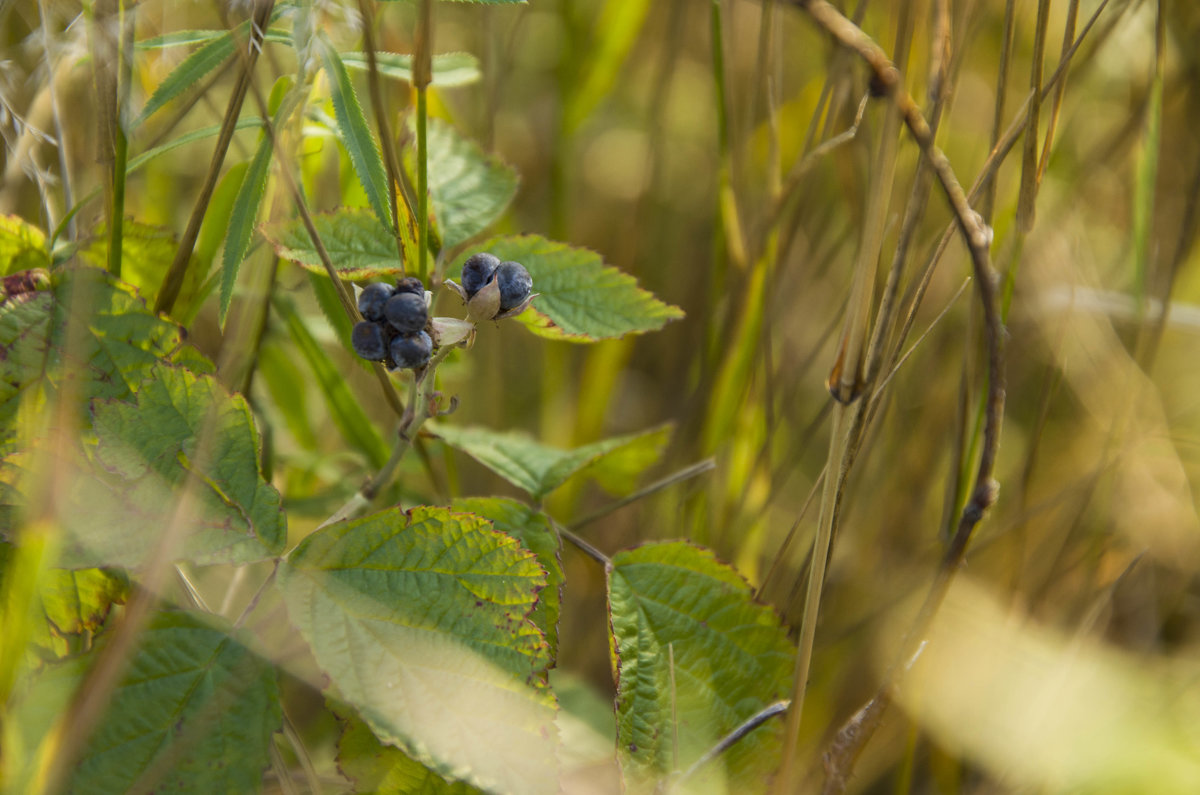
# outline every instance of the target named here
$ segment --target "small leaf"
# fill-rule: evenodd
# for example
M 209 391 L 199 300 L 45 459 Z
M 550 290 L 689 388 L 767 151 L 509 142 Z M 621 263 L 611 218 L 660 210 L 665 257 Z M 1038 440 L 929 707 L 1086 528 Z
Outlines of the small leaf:
M 684 317 L 681 309 L 661 302 L 650 293 L 638 287 L 634 278 L 604 263 L 598 254 L 585 249 L 574 248 L 534 235 L 495 238 L 469 252 L 489 251 L 504 260 L 514 260 L 524 265 L 533 277 L 533 291 L 540 295 L 519 319 L 534 333 L 553 339 L 586 342 L 661 329 L 667 322 Z
M 377 737 L 442 774 L 493 791 L 554 794 L 558 789 L 554 747 L 554 697 L 541 679 L 550 661 L 544 637 L 527 619 L 547 578 L 533 555 L 479 517 L 422 506 L 406 514 L 396 509 L 321 529 L 303 540 L 280 569 L 279 582 L 290 614 L 342 700 L 355 708 Z
M 583 470 L 583 474 L 593 479 L 610 494 L 625 495 L 633 490 L 644 472 L 659 461 L 672 433 L 673 425 L 667 424 L 640 435 L 631 443 L 623 446 L 602 457 Z
M 265 193 L 273 151 L 272 139 L 267 135 L 263 135 L 243 178 L 232 208 L 226 240 L 222 255 L 222 273 L 218 316 L 220 325 L 224 325 L 240 265 L 248 249 L 262 199 Z
M 50 258 L 45 233 L 16 215 L 0 215 L 0 275 L 7 275 L 18 271 L 50 267 Z
M 487 155 L 472 141 L 459 135 L 450 125 L 432 118 L 428 125 L 427 151 L 430 196 L 445 247 L 452 248 L 482 232 L 501 216 L 515 195 L 517 187 L 517 174 L 498 159 Z M 416 166 L 409 162 L 410 172 Z
M 372 423 L 347 385 L 345 378 L 326 352 L 307 329 L 291 302 L 277 295 L 273 302 L 273 307 L 285 324 L 289 335 L 310 367 L 324 395 L 332 418 L 345 439 L 355 448 L 365 455 L 374 468 L 381 467 L 389 457 L 388 446 Z
M 246 45 L 249 41 L 252 20 L 246 20 L 231 31 L 224 32 L 220 37 L 212 39 L 184 59 L 163 81 L 153 93 L 133 126 L 139 125 L 166 104 L 196 84 L 233 54 L 236 44 Z M 284 9 L 276 5 L 269 20 L 274 21 Z
M 93 398 L 128 399 L 156 363 L 171 356 L 181 345 L 181 329 L 151 314 L 128 286 L 122 285 L 102 270 L 81 267 L 54 272 L 51 290 L 31 294 L 23 301 L 9 301 L 0 306 L 0 449 L 16 436 L 14 422 L 21 399 L 27 395 L 52 402 L 68 380 L 72 393 L 79 401 L 79 419 L 86 424 L 87 401 Z
M 651 543 L 614 555 L 608 579 L 614 674 L 617 683 L 618 753 L 630 791 L 647 791 L 675 768 L 674 745 L 678 743 L 678 764 L 683 770 L 744 721 L 789 693 L 794 651 L 778 618 L 768 607 L 755 603 L 749 586 L 733 569 L 717 561 L 711 552 L 683 542 Z M 782 725 L 773 722 L 760 727 L 706 767 L 706 779 L 760 789 L 778 761 Z
M 420 793 L 424 795 L 473 795 L 482 791 L 462 781 L 450 782 L 396 747 L 382 744 L 363 721 L 352 717 L 347 719 L 338 742 L 337 761 L 339 770 L 354 783 L 356 792 Z
M 372 213 L 360 208 L 343 208 L 333 212 L 313 215 L 313 221 L 323 244 L 332 259 L 335 269 L 343 279 L 359 280 L 393 276 L 403 272 L 403 265 L 398 256 L 394 237 L 383 227 Z M 278 255 L 310 270 L 325 275 L 325 270 L 309 235 L 300 220 L 264 224 L 260 229 Z
M 516 432 L 497 432 L 482 428 L 466 428 L 449 425 L 431 425 L 432 432 L 449 445 L 464 452 L 509 482 L 528 492 L 535 500 L 540 500 L 560 486 L 569 478 L 603 457 L 627 446 L 643 443 L 646 436 L 660 437 L 662 428 L 606 439 L 567 451 L 543 445 L 524 433 Z
M 95 462 L 111 475 L 76 479 L 63 512 L 70 517 L 71 543 L 66 545 L 59 565 L 74 567 L 117 565 L 136 568 L 156 545 L 165 529 L 179 527 L 185 533 L 177 556 L 201 564 L 219 562 L 246 563 L 280 554 L 286 540 L 286 520 L 280 510 L 280 495 L 259 471 L 259 440 L 250 411 L 242 395 L 228 395 L 214 378 L 174 367 L 157 366 L 130 401 L 99 401 L 94 404 Z
M 382 159 L 344 65 L 338 53 L 328 41 L 319 38 L 319 49 L 329 77 L 332 101 L 342 141 L 349 155 L 355 171 L 367 195 L 370 205 L 383 227 L 388 230 L 394 227 L 390 206 L 390 193 Z
M 206 43 L 229 35 L 228 30 L 183 30 L 169 33 L 135 42 L 136 49 L 163 49 L 178 46 Z M 265 42 L 291 44 L 291 37 L 285 32 L 278 30 L 268 30 L 264 38 Z
M 263 769 L 268 765 L 271 736 L 282 724 L 275 670 L 231 636 L 228 624 L 216 616 L 162 610 L 140 636 L 125 671 L 64 790 L 74 793 L 153 792 L 256 792 L 261 789 Z M 37 678 L 22 707 L 31 712 L 56 691 L 70 693 L 79 682 L 79 666 L 50 667 Z
M 465 86 L 478 82 L 481 78 L 478 59 L 473 54 L 462 52 L 453 52 L 432 55 L 432 86 L 442 88 Z M 378 73 L 383 76 L 412 83 L 412 55 L 378 51 L 376 51 L 376 64 Z M 368 55 L 363 52 L 350 52 L 341 54 L 342 61 L 347 68 L 363 71 L 369 70 Z
M 558 645 L 558 624 L 561 607 L 562 588 L 565 580 L 561 565 L 561 545 L 557 534 L 544 514 L 516 501 L 502 498 L 460 498 L 451 502 L 451 510 L 478 515 L 492 522 L 494 529 L 514 537 L 527 549 L 535 554 L 547 577 L 547 586 L 539 595 L 539 600 L 530 617 L 536 626 L 546 635 L 552 659 L 557 659 Z
M 46 620 L 32 641 L 49 651 L 56 657 L 65 656 L 85 635 L 98 632 L 106 620 L 113 605 L 125 602 L 128 586 L 126 578 L 108 570 L 98 569 L 69 570 L 65 569 L 49 569 L 42 576 L 40 583 L 41 608 Z

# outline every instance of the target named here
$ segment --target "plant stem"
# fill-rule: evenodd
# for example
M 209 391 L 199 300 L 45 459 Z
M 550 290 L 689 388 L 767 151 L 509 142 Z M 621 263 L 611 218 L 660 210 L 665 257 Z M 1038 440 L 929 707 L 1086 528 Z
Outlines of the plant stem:
M 154 307 L 155 312 L 169 314 L 182 288 L 201 225 L 221 172 L 224 159 L 230 145 L 247 91 L 252 84 L 253 69 L 262 46 L 262 38 L 267 28 L 275 0 L 261 0 L 255 7 L 254 21 L 250 31 L 250 39 L 245 48 L 240 47 L 241 68 L 223 120 L 222 126 L 204 182 L 198 195 L 186 228 L 158 295 Z M 263 102 L 264 122 L 269 125 L 269 114 Z
M 417 32 L 414 42 L 413 69 L 413 85 L 416 92 L 417 170 L 418 275 L 424 282 L 427 278 L 428 233 L 427 118 L 427 88 L 431 81 L 432 13 L 432 0 L 420 0 L 418 15 Z
M 571 529 L 576 531 L 587 525 L 624 507 L 680 482 L 710 471 L 715 468 L 715 460 L 710 457 L 675 472 L 623 498 L 603 507 L 592 513 L 576 521 L 571 525 Z
M 411 387 L 407 409 L 401 419 L 396 442 L 392 449 L 389 459 L 369 481 L 332 515 L 321 523 L 317 529 L 358 516 L 367 508 L 378 494 L 391 480 L 400 462 L 411 446 L 422 424 L 430 417 L 436 402 L 435 388 L 436 384 L 436 368 L 456 346 L 447 346 L 438 350 L 422 372 L 417 374 Z
M 359 0 L 358 4 L 363 20 L 363 34 L 368 63 L 368 85 L 388 180 L 389 196 L 393 227 L 398 253 L 401 263 L 405 262 L 405 251 L 400 229 L 400 217 L 398 203 L 398 187 L 400 183 L 400 168 L 397 158 L 395 145 L 390 128 L 378 71 L 373 29 L 373 0 Z
M 120 0 L 118 15 L 119 38 L 117 52 L 116 109 L 113 132 L 114 139 L 112 208 L 110 215 L 108 257 L 108 270 L 114 277 L 121 277 L 123 227 L 126 181 L 126 165 L 128 157 L 128 140 L 125 130 L 129 90 L 132 76 L 134 13 L 136 6 L 127 6 L 125 0 Z

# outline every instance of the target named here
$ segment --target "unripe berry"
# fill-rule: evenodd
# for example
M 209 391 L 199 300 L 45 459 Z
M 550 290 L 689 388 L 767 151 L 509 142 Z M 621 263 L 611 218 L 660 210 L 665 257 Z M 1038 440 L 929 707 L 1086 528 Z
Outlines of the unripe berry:
M 496 277 L 500 291 L 500 308 L 502 312 L 516 307 L 529 296 L 532 288 L 532 278 L 524 266 L 517 262 L 507 261 L 499 265 L 496 272 Z
M 433 346 L 431 337 L 424 330 L 414 334 L 397 336 L 392 341 L 390 347 L 391 360 L 395 368 L 412 369 L 421 367 L 428 363 L 432 355 Z
M 472 297 L 493 278 L 500 263 L 497 257 L 489 253 L 481 252 L 470 257 L 463 265 L 461 280 L 463 289 L 466 293 L 468 300 Z
M 393 295 L 384 306 L 384 314 L 388 322 L 398 331 L 403 334 L 410 334 L 419 331 L 425 327 L 428 319 L 428 313 L 423 294 L 419 296 L 406 292 Z
M 384 320 L 384 305 L 393 295 L 395 291 L 391 286 L 383 283 L 373 283 L 366 286 L 361 292 L 358 299 L 357 305 L 360 312 L 366 320 L 378 322 Z
M 381 361 L 386 358 L 388 350 L 383 327 L 377 323 L 369 321 L 363 321 L 356 324 L 352 331 L 352 346 L 357 355 L 369 361 Z

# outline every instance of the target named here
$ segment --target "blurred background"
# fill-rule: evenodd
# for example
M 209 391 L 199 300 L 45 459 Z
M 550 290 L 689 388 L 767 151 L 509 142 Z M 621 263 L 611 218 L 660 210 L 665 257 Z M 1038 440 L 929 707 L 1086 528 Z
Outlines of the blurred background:
M 885 365 L 870 386 L 871 411 L 845 488 L 823 601 L 801 741 L 812 769 L 834 730 L 873 694 L 957 524 L 979 458 L 986 365 L 979 305 L 966 248 L 955 234 L 939 249 L 952 218 L 941 187 L 918 173 L 919 150 L 907 132 L 889 135 L 885 101 L 871 98 L 868 70 L 793 4 L 776 0 L 534 0 L 526 5 L 436 4 L 433 52 L 469 51 L 480 59 L 480 80 L 432 91 L 430 109 L 520 173 L 519 193 L 497 233 L 536 233 L 595 251 L 687 316 L 657 333 L 586 346 L 535 338 L 514 322 L 482 330 L 473 353 L 443 367 L 443 391 L 461 399 L 452 422 L 526 431 L 560 448 L 670 422 L 674 431 L 648 481 L 712 456 L 715 469 L 609 515 L 582 532 L 606 553 L 649 539 L 686 538 L 716 549 L 796 628 L 830 446 L 828 375 L 836 359 L 861 250 L 878 237 L 864 283 L 876 283 L 868 327 L 880 329 Z M 835 4 L 902 65 L 903 85 L 936 129 L 936 140 L 989 227 L 1007 331 L 1007 398 L 998 464 L 999 500 L 978 528 L 929 649 L 849 785 L 862 792 L 1179 791 L 1200 779 L 1200 529 L 1194 492 L 1200 473 L 1200 280 L 1194 243 L 1200 175 L 1200 6 L 1190 1 L 866 0 Z M 101 184 L 87 21 L 93 9 L 65 1 L 0 4 L 0 128 L 5 140 L 0 210 L 53 229 L 74 202 Z M 295 538 L 302 537 L 359 487 L 371 467 L 345 440 L 278 320 L 268 319 L 260 360 L 306 385 L 285 408 L 265 376 L 252 379 L 251 394 Z M 568 546 L 560 669 L 579 676 L 604 700 L 611 694 L 603 570 Z M 185 225 L 212 149 L 202 141 L 158 158 L 130 177 L 126 210 L 147 240 L 177 236 Z M 190 338 L 236 384 L 272 254 L 261 245 L 242 271 L 231 321 L 222 331 L 212 299 L 186 319 Z M 407 505 L 461 495 L 518 494 L 476 463 L 428 439 L 405 465 L 396 499 Z M 384 436 L 394 421 L 374 381 L 338 343 L 301 270 L 281 262 L 275 287 L 292 297 Z M 364 203 L 335 141 L 305 128 L 294 148 L 314 208 Z M 232 79 L 217 71 L 211 84 L 152 118 L 130 140 L 131 155 L 220 120 Z M 136 6 L 136 39 L 187 29 L 222 28 L 244 8 L 148 0 Z M 401 1 L 376 7 L 376 47 L 411 53 L 415 6 Z M 131 106 L 138 109 L 189 48 L 139 50 Z M 362 49 L 358 5 L 319 1 L 314 9 L 340 49 Z M 568 484 L 546 506 L 567 523 L 615 499 L 595 486 Z M 80 210 L 62 244 L 82 258 L 103 217 L 100 202 Z M 269 44 L 258 76 L 263 91 L 295 65 L 289 47 Z M 388 81 L 388 101 L 399 118 L 412 114 L 408 84 Z M 881 321 L 875 311 L 894 267 L 898 310 Z M 218 257 L 221 229 L 213 229 L 196 252 L 202 269 Z M 226 167 L 253 156 L 253 130 L 236 137 Z M 1047 86 L 1038 105 L 1033 149 L 1026 151 L 1031 88 Z M 1008 152 L 989 163 L 989 155 L 1011 127 Z M 289 411 L 307 419 L 312 433 L 296 435 Z

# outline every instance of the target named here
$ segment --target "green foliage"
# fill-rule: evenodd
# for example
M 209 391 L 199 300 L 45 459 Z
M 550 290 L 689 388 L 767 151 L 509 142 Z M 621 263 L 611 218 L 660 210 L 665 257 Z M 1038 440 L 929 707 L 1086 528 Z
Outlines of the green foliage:
M 336 270 L 342 278 L 356 280 L 378 278 L 403 272 L 403 264 L 398 257 L 394 238 L 370 211 L 359 208 L 344 208 L 334 212 L 314 215 L 313 220 L 319 235 L 333 261 Z M 325 274 L 321 260 L 301 220 L 270 223 L 263 226 L 262 232 L 278 255 L 317 273 Z
M 452 249 L 483 231 L 499 218 L 513 198 L 517 189 L 517 175 L 496 158 L 486 156 L 477 145 L 456 133 L 450 125 L 431 119 L 428 129 L 429 190 L 434 214 L 438 221 L 443 246 Z
M 667 322 L 684 317 L 681 309 L 662 302 L 648 292 L 638 287 L 635 279 L 604 263 L 600 256 L 588 250 L 575 248 L 534 235 L 494 238 L 477 248 L 491 252 L 502 259 L 520 261 L 532 275 L 535 289 L 539 296 L 520 319 L 532 332 L 547 338 L 581 342 L 621 337 L 627 334 L 660 330 Z
M 711 552 L 682 542 L 647 544 L 615 555 L 608 578 L 614 673 L 617 682 L 618 752 L 628 780 L 637 791 L 670 772 L 686 769 L 738 725 L 789 693 L 793 651 L 777 616 L 767 607 L 754 602 L 748 583 L 731 568 L 717 561 Z M 780 725 L 763 726 L 723 757 L 724 776 L 707 769 L 704 777 L 751 785 L 772 771 L 779 748 Z
M 57 400 L 68 385 L 81 421 L 91 399 L 128 399 L 161 359 L 169 358 L 182 342 L 179 328 L 152 315 L 130 289 L 95 268 L 62 269 L 53 276 L 51 289 L 8 300 L 0 309 L 0 450 L 13 441 L 18 430 L 14 422 L 23 401 L 31 401 L 30 407 Z
M 50 266 L 50 258 L 45 235 L 42 231 L 17 216 L 0 216 L 0 274 L 7 275 L 18 271 L 36 268 L 44 268 Z
M 556 792 L 553 735 L 554 697 L 540 679 L 551 661 L 544 635 L 528 620 L 547 578 L 536 557 L 478 517 L 424 506 L 406 514 L 396 509 L 333 525 L 308 536 L 288 557 L 280 572 L 280 584 L 291 615 L 341 699 L 355 707 L 377 736 L 437 770 L 490 789 L 531 792 Z
M 40 602 L 45 621 L 37 623 L 35 636 L 32 642 L 41 647 L 50 658 L 60 658 L 77 649 L 85 648 L 89 637 L 99 634 L 114 604 L 124 602 L 128 591 L 128 581 L 117 570 L 93 569 L 52 569 L 47 571 L 41 581 Z
M 135 288 L 142 298 L 152 296 L 161 286 L 163 277 L 178 247 L 178 240 L 171 230 L 127 220 L 123 226 L 121 242 L 122 254 L 122 281 Z M 191 316 L 205 296 L 203 286 L 205 271 L 195 261 L 186 276 L 177 303 L 177 313 L 183 317 Z M 89 239 L 77 252 L 80 259 L 97 267 L 105 267 L 108 255 L 109 236 L 106 225 L 101 224 L 92 233 Z
M 230 212 L 228 231 L 222 255 L 222 273 L 220 291 L 219 317 L 223 324 L 233 295 L 233 289 L 241 262 L 247 251 L 263 197 L 265 193 L 273 149 L 271 137 L 263 134 L 254 155 L 246 169 Z
M 558 657 L 558 627 L 562 605 L 562 591 L 565 579 L 561 563 L 561 544 L 557 534 L 546 515 L 514 500 L 498 498 L 461 498 L 453 501 L 450 506 L 451 510 L 475 514 L 491 521 L 494 529 L 518 540 L 523 547 L 533 552 L 546 575 L 546 583 L 529 618 L 546 637 L 552 660 Z
M 133 126 L 139 125 L 172 100 L 197 84 L 233 54 L 236 46 L 249 40 L 251 29 L 251 20 L 243 22 L 234 29 L 209 40 L 179 64 L 154 91 Z M 271 19 L 276 19 L 283 9 L 281 5 L 277 5 L 273 11 Z M 195 37 L 194 32 L 188 32 L 186 37 L 200 41 L 205 39 Z
M 388 230 L 395 226 L 389 204 L 389 193 L 383 162 L 348 74 L 339 54 L 330 43 L 318 38 L 318 48 L 330 81 L 331 95 L 341 140 L 347 151 L 359 180 L 366 193 L 370 205 L 380 223 Z
M 661 444 L 663 429 L 658 429 L 607 439 L 570 450 L 562 450 L 547 446 L 520 432 L 496 432 L 481 428 L 463 428 L 440 423 L 432 430 L 446 443 L 466 453 L 509 482 L 527 492 L 536 500 L 540 501 L 576 474 L 601 461 L 606 457 L 619 455 L 621 450 L 646 443 Z M 641 456 L 634 455 L 624 459 L 636 465 L 645 461 Z
M 116 478 L 81 479 L 73 496 L 77 513 L 72 544 L 63 552 L 62 564 L 73 566 L 106 565 L 138 566 L 166 531 L 185 534 L 178 556 L 204 565 L 218 562 L 245 563 L 277 555 L 282 551 L 287 532 L 278 491 L 263 479 L 259 469 L 259 444 L 254 422 L 243 397 L 225 393 L 215 379 L 178 368 L 158 366 L 129 401 L 99 401 L 94 404 L 95 463 Z M 172 496 L 186 494 L 187 512 L 178 512 Z M 121 534 L 111 532 L 115 526 L 124 526 Z
M 552 793 L 569 790 L 581 764 L 605 767 L 615 788 L 620 762 L 632 790 L 659 784 L 787 690 L 791 649 L 777 619 L 713 553 L 683 544 L 663 544 L 607 554 L 575 533 L 547 497 L 568 483 L 581 486 L 559 504 L 584 507 L 593 518 L 647 497 L 633 491 L 667 453 L 673 422 L 561 450 L 515 430 L 521 384 L 503 388 L 492 365 L 523 365 L 506 350 L 484 361 L 471 348 L 496 331 L 499 286 L 488 287 L 483 309 L 430 321 L 440 346 L 426 368 L 390 373 L 352 356 L 353 284 L 419 274 L 432 292 L 461 255 L 484 250 L 527 267 L 538 297 L 498 339 L 507 347 L 549 339 L 591 342 L 656 331 L 684 315 L 594 252 L 534 235 L 503 234 L 479 246 L 480 235 L 530 226 L 517 172 L 496 153 L 518 127 L 498 112 L 482 144 L 465 133 L 469 110 L 446 103 L 440 91 L 481 81 L 481 59 L 465 51 L 434 55 L 420 36 L 395 36 L 391 11 L 376 7 L 377 42 L 414 41 L 416 53 L 375 52 L 378 76 L 413 83 L 414 64 L 430 63 L 430 80 L 406 107 L 403 87 L 387 82 L 381 108 L 365 107 L 366 52 L 347 51 L 337 9 L 278 3 L 291 31 L 266 30 L 264 42 L 292 44 L 288 57 L 257 59 L 254 86 L 275 84 L 266 108 L 252 85 L 254 115 L 228 121 L 258 138 L 236 138 L 226 167 L 203 147 L 224 125 L 208 124 L 237 68 L 219 72 L 252 37 L 245 11 L 135 43 L 143 65 L 174 64 L 129 128 L 132 156 L 119 176 L 131 180 L 120 253 L 122 281 L 112 279 L 97 199 L 113 189 L 88 175 L 38 182 L 52 234 L 14 215 L 0 218 L 0 463 L 0 778 L 5 790 L 235 792 L 287 789 L 302 772 L 316 790 L 340 773 L 357 792 Z M 560 130 L 575 131 L 611 90 L 648 16 L 649 3 L 608 3 L 583 60 L 590 76 L 558 103 Z M 609 586 L 609 610 L 586 628 L 586 643 L 612 650 L 617 700 L 578 672 L 557 670 L 582 628 L 563 595 L 571 567 L 562 540 L 586 552 L 593 587 Z M 776 726 L 758 730 L 713 765 L 756 789 L 779 751 Z M 527 494 L 527 501 L 473 495 L 480 471 L 459 472 L 456 449 Z M 255 250 L 257 231 L 276 257 L 230 311 L 242 264 Z M 187 247 L 180 296 L 168 319 L 146 309 Z M 492 419 L 495 429 L 461 424 L 451 415 L 459 400 Z M 553 439 L 597 439 L 604 415 L 584 432 L 544 422 Z M 548 357 L 540 388 L 551 393 L 567 375 Z M 145 224 L 139 215 L 179 222 L 195 206 L 187 232 Z M 93 58 L 89 85 L 101 85 L 107 64 Z M 588 401 L 620 405 L 611 385 Z M 193 106 L 183 101 L 212 79 L 213 90 Z M 534 172 L 528 192 L 536 200 L 548 174 Z M 583 506 L 606 493 L 625 497 L 614 505 Z M 314 719 L 312 693 L 320 689 L 328 706 Z M 556 193 L 566 172 L 558 162 L 548 179 Z M 62 141 L 62 164 L 79 158 Z M 615 384 L 610 372 L 583 382 Z M 562 88 L 583 75 L 568 68 Z
M 478 60 L 473 54 L 462 52 L 434 54 L 431 60 L 432 87 L 447 88 L 465 86 L 478 82 L 481 78 Z M 412 83 L 412 55 L 377 51 L 375 54 L 378 73 L 383 76 Z M 342 62 L 347 68 L 364 71 L 369 68 L 367 53 L 357 52 L 341 53 Z
M 395 747 L 382 744 L 365 723 L 353 718 L 347 718 L 339 739 L 337 759 L 339 770 L 354 783 L 358 792 L 381 792 L 420 793 L 424 795 L 471 795 L 482 792 L 478 788 L 460 781 L 450 782 Z
M 158 612 L 142 635 L 121 680 L 113 692 L 111 704 L 82 751 L 78 765 L 66 776 L 68 792 L 103 793 L 151 790 L 162 792 L 259 792 L 262 773 L 267 764 L 271 735 L 280 728 L 281 716 L 275 670 L 236 639 L 227 624 L 211 616 L 168 610 Z M 81 684 L 81 672 L 76 660 L 48 667 L 36 674 L 17 710 L 11 731 L 22 736 L 21 748 L 32 749 L 34 739 L 48 730 L 53 704 Z

